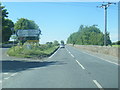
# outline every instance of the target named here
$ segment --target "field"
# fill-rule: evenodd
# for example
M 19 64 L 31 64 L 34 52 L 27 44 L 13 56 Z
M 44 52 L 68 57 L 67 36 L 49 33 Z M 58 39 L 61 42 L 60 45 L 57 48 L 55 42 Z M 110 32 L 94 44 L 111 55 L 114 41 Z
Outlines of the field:
M 113 45 L 111 46 L 116 47 L 120 48 L 120 45 Z

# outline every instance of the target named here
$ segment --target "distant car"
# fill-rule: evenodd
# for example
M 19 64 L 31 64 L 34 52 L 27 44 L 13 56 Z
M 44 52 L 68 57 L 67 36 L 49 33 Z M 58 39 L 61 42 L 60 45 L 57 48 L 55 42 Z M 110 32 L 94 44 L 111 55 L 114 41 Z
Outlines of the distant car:
M 61 44 L 60 47 L 61 48 L 65 48 L 65 45 Z

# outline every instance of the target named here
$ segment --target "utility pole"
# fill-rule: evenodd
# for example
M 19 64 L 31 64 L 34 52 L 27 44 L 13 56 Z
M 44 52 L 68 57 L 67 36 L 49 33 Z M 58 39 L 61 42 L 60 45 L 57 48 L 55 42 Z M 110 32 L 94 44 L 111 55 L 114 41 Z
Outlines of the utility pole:
M 102 8 L 104 8 L 104 29 L 105 27 L 104 32 L 105 30 L 104 35 L 104 46 L 107 46 L 107 36 L 106 38 L 107 34 L 107 9 L 111 4 L 115 4 L 117 3 L 109 2 L 106 4 L 102 4 L 101 6 L 97 6 L 97 7 Z

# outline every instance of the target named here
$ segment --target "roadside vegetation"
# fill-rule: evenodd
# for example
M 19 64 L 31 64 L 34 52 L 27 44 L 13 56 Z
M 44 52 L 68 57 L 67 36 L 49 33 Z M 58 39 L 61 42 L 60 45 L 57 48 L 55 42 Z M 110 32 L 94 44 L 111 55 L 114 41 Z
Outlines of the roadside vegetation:
M 111 46 L 116 47 L 120 48 L 120 45 L 113 45 Z
M 12 20 L 8 19 L 8 15 L 9 13 L 5 7 L 6 6 L 2 6 L 1 2 L 0 4 L 0 8 L 2 13 L 1 12 L 2 16 L 3 17 L 0 17 L 1 22 L 2 20 L 2 30 L 0 30 L 0 35 L 2 35 L 0 38 L 2 38 L 2 42 L 0 39 L 0 42 L 5 43 L 3 42 L 7 42 L 12 34 L 11 28 L 15 27 L 14 26 L 14 24 Z
M 48 43 L 50 44 L 44 44 L 40 45 L 30 44 L 32 45 L 27 44 L 16 46 L 13 47 L 8 50 L 7 54 L 10 56 L 20 57 L 27 58 L 40 58 L 40 59 L 44 57 L 48 57 L 49 56 L 56 51 L 59 46 L 54 44 Z
M 117 47 L 120 48 L 120 41 L 116 41 L 118 42 L 113 42 L 112 45 L 113 47 Z
M 103 46 L 104 44 L 104 35 L 100 30 L 97 26 L 96 28 L 96 25 L 88 26 L 81 25 L 78 31 L 73 33 L 68 37 L 67 42 L 68 44 L 72 44 L 75 45 L 73 44 L 84 45 L 99 45 Z M 107 45 L 111 45 L 112 42 L 111 42 L 108 31 L 107 34 Z

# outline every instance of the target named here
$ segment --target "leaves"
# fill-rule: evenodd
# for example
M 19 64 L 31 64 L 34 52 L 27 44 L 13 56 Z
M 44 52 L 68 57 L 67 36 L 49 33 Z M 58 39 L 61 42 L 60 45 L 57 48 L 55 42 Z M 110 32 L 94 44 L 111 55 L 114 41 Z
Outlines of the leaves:
M 5 6 L 1 6 L 1 2 L 0 4 L 0 9 L 2 13 L 0 16 L 1 16 L 2 14 L 2 18 L 0 17 L 0 21 L 2 19 L 2 30 L 0 31 L 0 35 L 2 32 L 2 42 L 4 42 L 8 41 L 10 37 L 12 34 L 11 28 L 14 27 L 14 22 L 13 24 L 12 20 L 8 19 L 5 18 L 8 17 L 8 13 L 6 8 L 5 10 Z
M 39 27 L 34 21 L 23 18 L 22 18 L 18 19 L 18 20 L 15 24 L 15 25 L 14 29 L 16 30 L 23 29 L 21 30 L 28 29 L 39 29 Z
M 13 24 L 12 20 L 8 19 L 5 19 L 4 22 L 1 23 L 3 23 L 2 28 L 2 42 L 4 42 L 8 41 L 10 37 L 12 34 L 11 28 L 14 27 L 14 22 Z
M 97 25 L 88 26 L 90 27 L 81 25 L 78 31 L 78 32 L 73 33 L 68 37 L 67 42 L 68 44 L 72 44 L 75 45 L 73 44 L 86 45 L 103 45 L 104 43 L 104 34 L 99 30 L 100 29 L 95 26 Z M 111 39 L 110 41 L 109 33 L 107 33 L 107 45 L 110 44 L 111 44 Z

